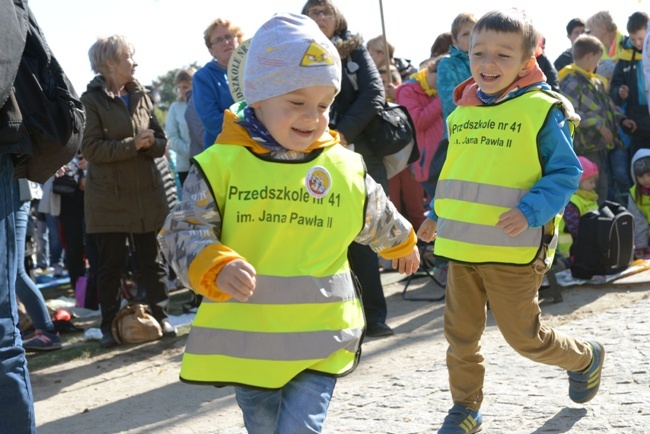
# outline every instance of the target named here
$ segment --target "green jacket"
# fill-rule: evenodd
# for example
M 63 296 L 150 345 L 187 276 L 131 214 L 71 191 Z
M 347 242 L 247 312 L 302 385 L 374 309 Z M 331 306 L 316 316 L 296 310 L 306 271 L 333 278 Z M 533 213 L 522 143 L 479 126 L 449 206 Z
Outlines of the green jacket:
M 162 177 L 155 160 L 164 156 L 167 145 L 167 139 L 153 112 L 154 107 L 144 88 L 137 81 L 127 84 L 126 89 L 130 96 L 130 110 L 119 96 L 112 93 L 102 77 L 98 75 L 90 83 L 80 98 L 87 111 L 87 120 L 81 150 L 88 163 L 85 200 L 85 215 L 88 233 L 124 232 L 135 233 L 157 232 L 162 226 L 169 209 Z M 155 145 L 144 151 L 135 150 L 134 137 L 144 129 L 153 129 L 155 137 Z

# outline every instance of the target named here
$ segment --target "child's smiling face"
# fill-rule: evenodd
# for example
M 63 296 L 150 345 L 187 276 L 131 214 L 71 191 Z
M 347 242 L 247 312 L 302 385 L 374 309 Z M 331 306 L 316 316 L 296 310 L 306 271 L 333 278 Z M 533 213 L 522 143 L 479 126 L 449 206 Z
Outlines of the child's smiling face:
M 262 123 L 277 142 L 285 148 L 296 151 L 303 151 L 322 136 L 328 126 L 329 120 L 329 110 L 337 91 L 334 86 L 321 85 L 308 87 L 251 104 L 255 111 L 257 119 Z
M 506 90 L 519 78 L 529 73 L 534 66 L 535 58 L 524 54 L 523 37 L 517 33 L 505 32 L 499 32 L 492 30 L 480 30 L 472 34 L 469 53 L 470 65 L 472 76 L 482 91 L 488 95 L 493 96 L 501 95 Z

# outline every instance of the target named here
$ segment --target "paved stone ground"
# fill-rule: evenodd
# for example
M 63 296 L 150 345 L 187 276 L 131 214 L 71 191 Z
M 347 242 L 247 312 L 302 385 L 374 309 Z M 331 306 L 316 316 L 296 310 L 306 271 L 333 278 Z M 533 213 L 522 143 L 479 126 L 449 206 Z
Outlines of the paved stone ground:
M 568 397 L 567 374 L 558 368 L 533 363 L 515 353 L 505 342 L 490 317 L 482 343 L 487 365 L 484 405 L 484 433 L 650 433 L 650 320 L 650 285 L 637 282 L 650 279 L 649 272 L 630 287 L 610 285 L 599 288 L 571 288 L 563 290 L 564 303 L 543 305 L 544 318 L 563 332 L 579 337 L 596 339 L 603 343 L 607 351 L 600 394 L 586 405 L 574 404 Z M 221 389 L 185 385 L 178 382 L 178 373 L 184 338 L 147 344 L 161 352 L 154 357 L 141 355 L 143 347 L 137 346 L 119 353 L 111 353 L 69 366 L 58 366 L 36 372 L 33 376 L 39 434 L 58 433 L 206 433 L 241 434 L 245 432 L 231 388 Z M 355 372 L 338 383 L 325 426 L 324 433 L 376 433 L 406 434 L 435 433 L 451 404 L 445 364 L 446 342 L 442 333 L 443 302 L 403 301 L 400 295 L 403 283 L 386 284 L 390 324 L 397 332 L 393 337 L 365 341 L 362 361 Z M 413 286 L 412 294 L 440 294 L 441 290 L 426 279 L 419 279 Z M 634 300 L 602 307 L 603 299 L 633 291 Z

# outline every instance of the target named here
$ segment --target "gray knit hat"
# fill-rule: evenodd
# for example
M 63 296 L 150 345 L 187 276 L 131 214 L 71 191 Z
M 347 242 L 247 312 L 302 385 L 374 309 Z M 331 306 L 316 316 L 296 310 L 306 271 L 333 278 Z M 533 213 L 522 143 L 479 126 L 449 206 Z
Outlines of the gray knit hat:
M 650 172 L 650 156 L 645 156 L 637 159 L 633 164 L 633 173 L 635 177 L 640 176 L 646 173 Z
M 247 103 L 251 104 L 307 87 L 323 85 L 332 85 L 339 91 L 341 83 L 341 62 L 337 50 L 312 19 L 304 15 L 286 13 L 276 15 L 260 27 L 251 40 L 244 69 L 244 96 Z

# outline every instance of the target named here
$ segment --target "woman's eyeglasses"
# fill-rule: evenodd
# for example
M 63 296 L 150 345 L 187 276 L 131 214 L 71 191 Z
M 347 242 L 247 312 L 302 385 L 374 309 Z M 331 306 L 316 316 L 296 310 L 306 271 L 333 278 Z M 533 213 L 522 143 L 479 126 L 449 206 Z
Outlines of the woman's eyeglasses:
M 211 46 L 216 44 L 221 45 L 225 43 L 229 43 L 234 40 L 235 36 L 236 35 L 230 34 L 225 34 L 225 35 L 218 37 L 211 41 L 210 42 Z
M 312 19 L 316 19 L 320 17 L 321 15 L 325 18 L 333 18 L 334 14 L 334 11 L 330 8 L 324 8 L 322 9 L 314 8 L 307 11 L 306 15 Z

